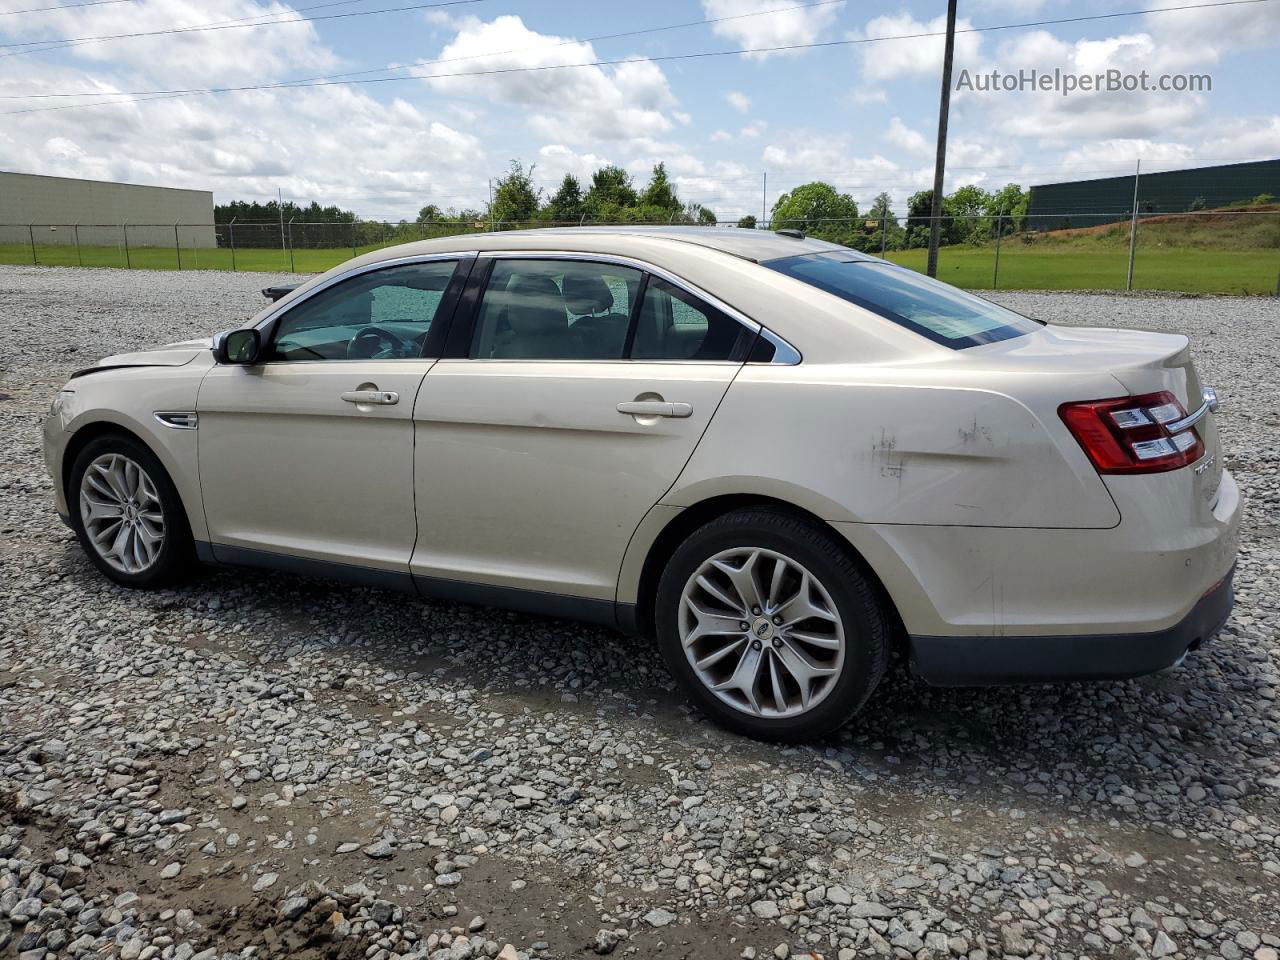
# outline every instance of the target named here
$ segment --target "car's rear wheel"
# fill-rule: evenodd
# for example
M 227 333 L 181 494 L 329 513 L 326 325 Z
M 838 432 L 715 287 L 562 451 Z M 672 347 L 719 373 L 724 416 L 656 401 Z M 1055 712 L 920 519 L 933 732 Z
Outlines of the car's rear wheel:
M 656 599 L 655 620 L 659 645 L 670 670 L 699 707 L 730 729 L 764 739 L 799 740 L 820 736 L 839 728 L 863 706 L 884 673 L 887 654 L 887 620 L 870 579 L 832 534 L 800 517 L 785 512 L 764 508 L 734 511 L 699 528 L 677 548 L 660 579 Z
M 72 467 L 68 491 L 75 531 L 86 553 L 97 568 L 116 583 L 145 589 L 171 584 L 191 570 L 194 554 L 192 538 L 178 493 L 159 460 L 142 443 L 122 434 L 109 434 L 91 440 L 78 455 Z

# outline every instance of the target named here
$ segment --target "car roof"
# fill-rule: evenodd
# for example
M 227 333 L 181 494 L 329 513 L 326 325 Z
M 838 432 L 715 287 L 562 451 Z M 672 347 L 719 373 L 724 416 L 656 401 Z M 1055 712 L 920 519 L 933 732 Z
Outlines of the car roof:
M 652 225 L 591 226 L 543 228 L 458 235 L 382 249 L 376 259 L 388 259 L 410 253 L 409 247 L 441 251 L 469 249 L 483 250 L 498 247 L 518 236 L 521 247 L 536 249 L 544 237 L 546 249 L 553 249 L 566 238 L 590 236 L 594 241 L 606 240 L 610 237 L 647 239 L 694 245 L 720 251 L 753 262 L 763 262 L 799 255 L 829 252 L 840 252 L 860 259 L 864 257 L 849 248 L 796 234 L 744 228 Z

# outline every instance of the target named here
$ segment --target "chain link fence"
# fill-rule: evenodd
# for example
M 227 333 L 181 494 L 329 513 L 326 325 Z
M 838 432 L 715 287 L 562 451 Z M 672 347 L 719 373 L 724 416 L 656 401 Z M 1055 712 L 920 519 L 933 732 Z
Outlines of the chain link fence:
M 1180 212 L 1055 211 L 1035 216 L 992 214 L 940 217 L 939 279 L 970 289 L 1055 289 L 1138 290 L 1280 295 L 1280 204 L 1257 207 Z M 471 219 L 405 223 L 354 220 L 343 222 L 260 221 L 213 224 L 0 224 L 0 263 L 137 269 L 216 270 L 303 273 L 321 272 L 360 254 L 395 244 L 462 234 L 541 227 L 599 225 L 587 220 L 499 222 Z M 792 229 L 871 253 L 923 272 L 931 219 L 887 215 L 879 217 L 777 221 L 762 228 Z

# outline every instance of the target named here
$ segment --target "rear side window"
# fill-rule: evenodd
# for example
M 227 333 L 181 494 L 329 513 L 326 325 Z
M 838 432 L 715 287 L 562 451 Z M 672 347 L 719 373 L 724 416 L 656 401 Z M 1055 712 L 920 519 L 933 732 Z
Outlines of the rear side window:
M 638 360 L 673 360 L 724 361 L 740 355 L 737 351 L 741 339 L 752 335 L 738 322 L 661 278 L 650 276 L 640 308 L 631 357 Z
M 1013 338 L 1040 329 L 1040 323 L 983 299 L 913 271 L 880 261 L 856 258 L 839 253 L 792 257 L 767 262 L 763 265 L 869 310 L 943 345 L 957 349 Z

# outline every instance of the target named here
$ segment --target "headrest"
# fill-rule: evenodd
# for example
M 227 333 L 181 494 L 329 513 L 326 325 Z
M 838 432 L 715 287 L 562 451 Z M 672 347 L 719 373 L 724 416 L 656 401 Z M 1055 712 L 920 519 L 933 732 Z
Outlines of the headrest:
M 568 320 L 562 295 L 554 280 L 547 276 L 529 275 L 516 275 L 507 286 L 507 319 L 512 331 L 518 334 L 533 335 L 551 334 L 566 331 Z
M 576 315 L 593 314 L 608 311 L 613 307 L 615 297 L 600 275 L 571 272 L 566 272 L 563 281 L 565 301 L 570 311 Z

